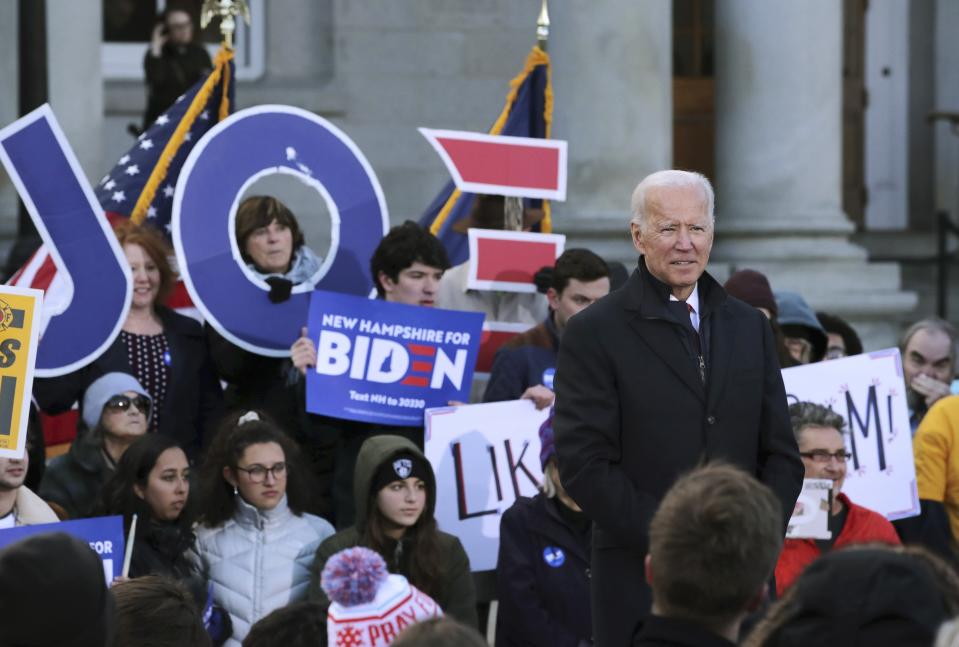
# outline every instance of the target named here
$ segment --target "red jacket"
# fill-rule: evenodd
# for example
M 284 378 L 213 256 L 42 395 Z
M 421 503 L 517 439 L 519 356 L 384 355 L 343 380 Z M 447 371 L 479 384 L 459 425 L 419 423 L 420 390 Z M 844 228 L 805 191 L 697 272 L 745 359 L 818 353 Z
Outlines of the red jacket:
M 838 497 L 847 508 L 848 512 L 844 526 L 834 544 L 833 549 L 840 549 L 850 544 L 879 543 L 897 545 L 901 543 L 893 526 L 886 518 L 876 512 L 853 503 L 841 492 Z M 814 539 L 786 539 L 775 569 L 775 575 L 777 594 L 781 596 L 799 576 L 806 567 L 820 556 L 821 552 Z

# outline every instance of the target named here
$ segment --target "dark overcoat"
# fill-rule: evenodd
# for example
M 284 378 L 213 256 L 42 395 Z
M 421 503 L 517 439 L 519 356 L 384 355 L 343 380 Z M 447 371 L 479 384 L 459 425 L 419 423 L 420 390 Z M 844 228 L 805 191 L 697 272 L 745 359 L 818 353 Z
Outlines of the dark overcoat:
M 705 362 L 703 383 L 687 314 L 684 322 L 669 304 L 669 287 L 650 275 L 642 258 L 626 285 L 570 319 L 560 350 L 556 376 L 556 407 L 554 423 L 561 479 L 569 494 L 594 521 L 591 587 L 594 633 L 598 647 L 626 646 L 650 609 L 650 591 L 645 582 L 643 564 L 648 548 L 648 526 L 661 498 L 679 476 L 706 461 L 723 461 L 742 468 L 770 487 L 782 503 L 784 529 L 801 487 L 804 470 L 790 425 L 784 388 L 770 324 L 760 311 L 726 294 L 718 283 L 704 272 L 698 283 L 701 322 L 700 330 Z
M 563 520 L 558 507 L 563 504 L 540 493 L 532 498 L 520 497 L 501 516 L 499 550 L 496 570 L 498 607 L 495 644 L 499 647 L 576 647 L 591 641 L 592 632 L 589 599 L 589 531 L 580 533 Z

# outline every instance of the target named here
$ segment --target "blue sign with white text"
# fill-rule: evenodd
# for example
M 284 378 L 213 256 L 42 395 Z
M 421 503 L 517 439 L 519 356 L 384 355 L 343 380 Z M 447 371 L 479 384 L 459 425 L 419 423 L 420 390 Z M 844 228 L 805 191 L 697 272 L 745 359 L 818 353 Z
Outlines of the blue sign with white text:
M 479 348 L 483 317 L 482 313 L 454 311 L 386 302 L 330 292 L 315 291 L 311 298 L 308 333 L 317 348 L 317 366 L 307 374 L 307 411 L 337 418 L 400 426 L 422 426 L 425 407 L 447 406 L 450 400 L 467 401 Z
M 124 558 L 125 545 L 122 516 L 110 516 L 59 522 L 47 524 L 21 526 L 0 531 L 0 548 L 34 535 L 49 533 L 63 532 L 88 543 L 103 562 L 105 579 L 108 584 L 121 575 Z

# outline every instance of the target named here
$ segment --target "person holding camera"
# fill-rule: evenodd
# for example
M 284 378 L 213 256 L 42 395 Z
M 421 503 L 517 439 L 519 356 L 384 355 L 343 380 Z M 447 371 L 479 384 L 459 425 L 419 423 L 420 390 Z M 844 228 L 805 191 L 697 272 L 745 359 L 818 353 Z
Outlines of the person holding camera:
M 194 41 L 195 30 L 192 15 L 185 9 L 172 4 L 163 13 L 160 20 L 152 32 L 150 46 L 144 57 L 144 68 L 148 95 L 143 124 L 144 131 L 189 88 L 212 70 L 212 62 L 205 48 Z

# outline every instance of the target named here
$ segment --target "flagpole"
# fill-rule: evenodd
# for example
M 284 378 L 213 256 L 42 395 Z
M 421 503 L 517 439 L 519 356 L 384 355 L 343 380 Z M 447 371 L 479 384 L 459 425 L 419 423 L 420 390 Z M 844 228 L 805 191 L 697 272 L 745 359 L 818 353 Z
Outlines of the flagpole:
M 540 49 L 546 52 L 548 43 L 550 23 L 548 11 L 548 0 L 542 0 L 541 5 L 541 9 L 537 21 L 537 30 L 536 28 L 537 43 Z
M 204 0 L 201 12 L 201 28 L 205 29 L 215 16 L 220 19 L 220 29 L 223 39 L 223 46 L 233 50 L 233 37 L 236 27 L 235 17 L 241 14 L 248 26 L 251 20 L 248 6 L 246 0 Z

